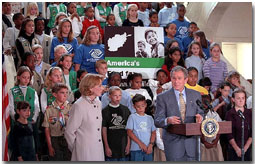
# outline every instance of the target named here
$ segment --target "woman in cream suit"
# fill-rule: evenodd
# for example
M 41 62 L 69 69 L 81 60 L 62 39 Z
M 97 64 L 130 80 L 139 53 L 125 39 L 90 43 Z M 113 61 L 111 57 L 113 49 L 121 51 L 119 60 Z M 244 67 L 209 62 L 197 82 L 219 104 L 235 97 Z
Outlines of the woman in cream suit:
M 101 96 L 102 92 L 105 88 L 100 84 L 102 84 L 103 76 L 96 74 L 87 74 L 82 80 L 80 84 L 79 89 L 82 95 L 78 100 L 74 103 L 70 112 L 70 116 L 66 126 L 65 135 L 69 148 L 72 153 L 72 161 L 104 161 L 104 152 L 101 134 L 102 119 L 101 108 L 101 102 L 97 98 L 97 96 Z

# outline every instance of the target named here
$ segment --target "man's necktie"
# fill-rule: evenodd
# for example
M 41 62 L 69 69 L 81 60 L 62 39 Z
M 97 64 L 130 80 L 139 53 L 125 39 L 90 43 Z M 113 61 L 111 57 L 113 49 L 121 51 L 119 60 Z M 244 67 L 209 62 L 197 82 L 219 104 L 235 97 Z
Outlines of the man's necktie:
M 184 100 L 183 95 L 181 92 L 179 95 L 180 110 L 182 120 L 184 123 L 186 109 L 186 105 Z

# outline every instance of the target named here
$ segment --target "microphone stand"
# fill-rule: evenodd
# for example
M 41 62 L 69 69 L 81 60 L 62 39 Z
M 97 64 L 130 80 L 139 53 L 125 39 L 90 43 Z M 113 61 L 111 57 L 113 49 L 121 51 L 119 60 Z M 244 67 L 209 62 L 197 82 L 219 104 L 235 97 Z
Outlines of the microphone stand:
M 242 134 L 241 147 L 241 153 L 242 161 L 244 161 L 244 153 L 245 155 L 244 150 L 244 118 L 240 117 L 242 118 Z
M 201 161 L 201 136 L 198 135 L 197 138 L 197 160 L 200 161 Z M 207 111 L 207 109 L 206 109 L 202 106 L 201 101 L 197 100 L 196 102 L 197 104 L 200 108 L 201 109 L 204 111 Z
M 239 116 L 242 120 L 242 129 L 241 144 L 241 156 L 243 162 L 244 160 L 244 153 L 245 155 L 244 150 L 244 125 L 245 117 L 242 112 L 243 111 L 239 110 L 237 112 Z
M 197 145 L 198 157 L 198 161 L 201 161 L 201 138 L 198 134 L 197 139 Z

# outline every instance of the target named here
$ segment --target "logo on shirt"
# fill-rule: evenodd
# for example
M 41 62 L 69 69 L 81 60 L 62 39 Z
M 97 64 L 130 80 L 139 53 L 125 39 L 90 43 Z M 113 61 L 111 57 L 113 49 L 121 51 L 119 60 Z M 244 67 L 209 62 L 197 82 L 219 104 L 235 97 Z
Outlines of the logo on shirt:
M 93 58 L 98 59 L 102 57 L 103 55 L 102 51 L 99 49 L 91 49 L 93 50 L 89 50 L 91 51 L 89 52 Z
M 125 125 L 123 125 L 123 124 L 125 120 L 123 120 L 122 116 L 118 116 L 117 114 L 112 114 L 111 124 L 112 122 L 113 126 L 109 127 L 109 129 L 125 129 Z
M 186 35 L 186 34 L 188 30 L 188 28 L 186 27 L 181 26 L 178 31 L 180 32 L 178 33 L 182 36 Z
M 175 17 L 175 13 L 171 13 L 169 16 L 168 20 L 174 20 L 176 16 Z
M 71 53 L 73 49 L 73 48 L 71 44 L 63 44 L 63 45 L 66 49 L 68 52 L 69 53 Z
M 140 122 L 140 125 L 139 123 L 140 130 L 138 131 L 146 132 L 147 130 L 147 125 L 148 127 L 147 122 Z

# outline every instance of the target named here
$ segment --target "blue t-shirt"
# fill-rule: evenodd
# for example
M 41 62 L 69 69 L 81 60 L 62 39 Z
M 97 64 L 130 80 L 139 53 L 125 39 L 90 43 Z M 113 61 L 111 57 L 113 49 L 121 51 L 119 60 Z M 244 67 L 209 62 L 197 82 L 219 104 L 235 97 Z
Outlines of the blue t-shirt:
M 176 18 L 173 22 L 172 20 L 172 23 L 176 24 L 176 32 L 175 37 L 176 37 L 182 40 L 184 37 L 188 36 L 188 30 L 190 22 L 188 22 L 185 18 L 184 21 L 181 21 L 177 19 Z
M 211 57 L 210 54 L 210 42 L 208 41 L 207 40 L 208 46 L 207 48 L 202 48 L 204 53 L 204 56 L 205 60 L 209 59 Z
M 147 9 L 143 12 L 139 10 L 138 10 L 137 14 L 138 12 L 138 19 L 142 20 L 145 27 L 148 27 L 150 24 L 151 23 L 149 19 L 149 12 L 151 12 Z
M 51 65 L 51 67 L 56 67 L 57 66 L 57 62 L 53 62 Z
M 93 73 L 97 74 L 95 67 L 95 64 L 97 60 L 104 59 L 105 57 L 104 46 L 103 44 L 99 44 L 91 45 L 87 46 L 83 44 L 82 44 L 77 48 L 77 52 L 75 55 L 73 60 L 74 64 L 80 64 L 80 69 L 85 69 L 89 72 L 87 73 Z
M 160 27 L 164 27 L 170 22 L 178 18 L 177 9 L 177 7 L 173 5 L 172 6 L 171 8 L 167 8 L 166 6 L 159 11 L 158 16 L 158 22 L 160 25 Z
M 106 78 L 102 81 L 102 85 L 105 86 L 108 84 L 108 78 Z
M 50 60 L 54 60 L 54 48 L 59 45 L 63 45 L 65 47 L 69 54 L 75 53 L 74 54 L 76 55 L 78 44 L 77 40 L 78 39 L 74 38 L 73 39 L 69 44 L 67 40 L 69 38 L 65 37 L 63 38 L 64 40 L 64 42 L 59 42 L 58 38 L 56 37 L 55 36 L 52 40 L 50 55 Z
M 149 145 L 150 141 L 151 133 L 156 130 L 156 128 L 154 124 L 154 121 L 152 117 L 146 114 L 144 116 L 140 116 L 140 115 L 136 113 L 129 115 L 128 121 L 126 127 L 126 129 L 128 129 L 132 130 L 136 137 L 141 141 L 147 146 Z M 131 139 L 131 144 L 130 151 L 132 151 L 141 150 L 138 144 L 132 140 Z
M 174 41 L 175 39 L 178 43 L 179 44 L 179 48 L 180 48 L 182 52 L 184 52 L 184 48 L 183 47 L 182 42 L 179 38 L 175 37 L 174 36 Z M 166 36 L 164 36 L 164 45 L 166 45 L 169 40 L 173 40 L 172 39 Z
M 185 56 L 184 54 L 184 60 L 187 56 L 188 50 L 190 43 L 195 39 L 193 37 L 187 36 L 183 38 L 182 41 L 184 52 Z

